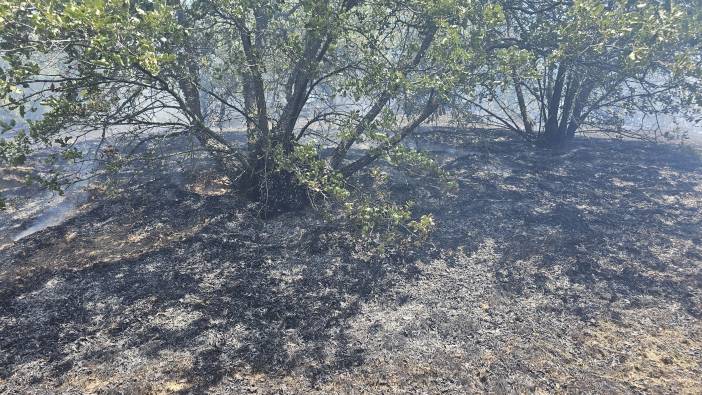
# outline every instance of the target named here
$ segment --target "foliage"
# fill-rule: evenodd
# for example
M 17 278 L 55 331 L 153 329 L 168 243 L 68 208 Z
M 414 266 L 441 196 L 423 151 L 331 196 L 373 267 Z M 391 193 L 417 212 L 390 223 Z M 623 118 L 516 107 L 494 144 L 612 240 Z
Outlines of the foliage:
M 473 57 L 462 40 L 481 35 L 474 15 L 483 13 L 480 3 L 463 0 L 426 1 L 359 0 L 241 1 L 219 0 L 177 1 L 171 0 L 0 0 L 1 104 L 27 121 L 7 128 L 15 137 L 1 141 L 0 159 L 7 164 L 21 164 L 36 146 L 50 146 L 62 160 L 93 159 L 97 173 L 126 170 L 149 142 L 185 137 L 195 142 L 233 182 L 237 189 L 275 209 L 285 210 L 305 205 L 307 201 L 334 201 L 367 233 L 384 226 L 413 224 L 410 229 L 420 233 L 431 227 L 427 217 L 413 222 L 406 204 L 381 201 L 387 196 L 377 193 L 373 199 L 353 192 L 354 175 L 377 160 L 399 154 L 402 140 L 429 119 L 450 94 L 457 80 L 466 80 L 466 65 Z M 245 129 L 246 141 L 242 144 L 226 136 L 233 129 Z M 404 154 L 404 162 L 416 161 L 418 166 L 432 165 L 422 157 Z M 192 154 L 191 148 L 180 153 Z
M 149 144 L 175 139 L 178 156 L 206 153 L 237 190 L 279 212 L 309 204 L 339 207 L 366 233 L 391 225 L 421 233 L 434 225 L 429 216 L 413 220 L 408 202 L 394 202 L 382 191 L 366 195 L 356 190 L 359 171 L 371 168 L 379 159 L 406 170 L 410 176 L 429 175 L 451 188 L 451 179 L 429 158 L 402 143 L 422 125 L 440 117 L 445 109 L 475 111 L 487 121 L 510 128 L 532 141 L 560 144 L 583 126 L 623 129 L 622 117 L 636 113 L 678 112 L 700 103 L 700 9 L 692 2 L 556 0 L 339 0 L 335 1 L 225 0 L 0 0 L 0 105 L 23 122 L 3 121 L 0 162 L 13 166 L 25 162 L 36 147 L 50 147 L 52 162 L 95 161 L 93 179 L 159 158 Z M 51 171 L 36 177 L 55 189 L 72 179 Z
M 500 21 L 499 36 L 482 44 L 486 54 L 485 78 L 479 89 L 474 91 L 471 83 L 464 95 L 465 101 L 488 121 L 513 130 L 529 140 L 547 144 L 559 144 L 570 138 L 582 127 L 641 137 L 647 132 L 659 133 L 658 114 L 686 114 L 684 110 L 698 110 L 700 103 L 700 40 L 699 9 L 690 4 L 652 1 L 615 1 L 577 0 L 572 2 L 519 0 L 504 0 L 491 18 Z M 627 120 L 642 119 L 638 125 L 627 125 Z

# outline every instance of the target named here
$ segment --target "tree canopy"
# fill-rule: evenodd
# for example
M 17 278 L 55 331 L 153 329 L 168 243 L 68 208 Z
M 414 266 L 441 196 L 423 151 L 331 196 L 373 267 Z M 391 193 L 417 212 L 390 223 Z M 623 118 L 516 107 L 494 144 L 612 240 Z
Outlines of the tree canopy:
M 446 122 L 481 119 L 515 131 L 530 141 L 562 144 L 584 125 L 626 132 L 622 119 L 636 112 L 654 115 L 661 112 L 677 113 L 700 104 L 700 9 L 692 2 L 653 1 L 455 0 L 342 0 L 336 1 L 178 0 L 0 0 L 0 105 L 27 122 L 16 123 L 10 116 L 1 125 L 9 137 L 0 141 L 0 162 L 11 165 L 21 164 L 37 145 L 56 147 L 55 159 L 100 161 L 96 171 L 117 171 L 134 163 L 150 142 L 173 138 L 190 138 L 231 181 L 234 188 L 278 211 L 294 208 L 316 199 L 335 201 L 371 228 L 377 219 L 398 223 L 411 219 L 406 205 L 390 203 L 380 205 L 351 193 L 349 179 L 381 158 L 393 163 L 415 163 L 442 179 L 446 178 L 427 156 L 411 151 L 402 141 L 424 124 L 451 110 Z M 58 188 L 66 180 L 56 173 L 38 178 L 48 186 Z M 99 144 L 89 153 L 78 149 L 80 140 L 95 139 Z M 231 139 L 227 131 L 241 129 L 243 140 Z M 425 228 L 432 221 L 426 217 L 411 223 Z
M 463 98 L 480 115 L 533 141 L 550 145 L 558 145 L 571 138 L 581 126 L 632 136 L 644 137 L 660 132 L 656 117 L 661 114 L 695 115 L 693 103 L 699 103 L 700 84 L 700 9 L 689 3 L 584 0 L 571 2 L 553 1 L 509 1 L 500 3 L 502 26 L 499 37 L 484 45 L 491 56 L 486 57 L 486 75 L 479 87 L 469 86 Z

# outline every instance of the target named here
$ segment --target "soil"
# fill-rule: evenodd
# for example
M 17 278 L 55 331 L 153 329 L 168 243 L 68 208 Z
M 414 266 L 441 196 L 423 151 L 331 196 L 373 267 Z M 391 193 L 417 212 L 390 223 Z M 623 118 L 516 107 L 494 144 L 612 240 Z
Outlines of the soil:
M 419 247 L 373 256 L 347 231 L 310 210 L 261 219 L 258 206 L 226 193 L 226 186 L 214 177 L 193 177 L 180 184 L 167 175 L 111 197 L 90 198 L 70 220 L 0 247 L 0 393 L 286 393 L 553 393 L 700 393 L 702 382 L 702 158 L 693 149 L 620 140 L 580 139 L 561 151 L 532 149 L 503 131 L 477 132 L 442 129 L 414 141 L 420 148 L 435 153 L 443 167 L 452 172 L 460 186 L 451 198 L 437 191 L 430 180 L 393 174 L 392 189 L 399 199 L 414 199 L 418 213 L 433 213 L 438 227 L 429 240 Z

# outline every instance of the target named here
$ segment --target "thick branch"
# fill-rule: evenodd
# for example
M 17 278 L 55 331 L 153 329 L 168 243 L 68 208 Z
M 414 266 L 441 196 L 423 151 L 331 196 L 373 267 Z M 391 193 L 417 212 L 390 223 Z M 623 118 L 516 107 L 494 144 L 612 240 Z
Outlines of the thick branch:
M 435 92 L 433 90 L 421 114 L 416 117 L 410 124 L 404 127 L 388 141 L 377 147 L 355 161 L 345 166 L 340 170 L 343 175 L 347 177 L 352 175 L 359 170 L 367 166 L 380 157 L 383 153 L 399 144 L 403 139 L 416 130 L 416 128 L 434 113 L 439 106 L 439 102 Z

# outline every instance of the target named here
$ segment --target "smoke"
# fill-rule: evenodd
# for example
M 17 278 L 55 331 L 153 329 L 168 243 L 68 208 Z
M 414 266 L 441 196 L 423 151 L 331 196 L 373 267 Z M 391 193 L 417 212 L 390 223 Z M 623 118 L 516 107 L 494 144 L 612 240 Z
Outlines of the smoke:
M 45 229 L 54 226 L 59 225 L 71 217 L 76 213 L 78 207 L 87 200 L 87 193 L 81 186 L 80 190 L 66 193 L 64 196 L 54 196 L 49 202 L 50 207 L 41 213 L 38 217 L 34 219 L 30 226 L 26 228 L 13 237 L 13 241 L 17 241 L 28 236 Z
M 67 171 L 73 171 L 80 181 L 76 182 L 66 189 L 61 196 L 51 192 L 47 192 L 38 197 L 34 203 L 45 207 L 38 216 L 31 221 L 30 225 L 12 237 L 13 241 L 17 241 L 47 228 L 59 225 L 77 213 L 77 208 L 88 200 L 88 193 L 87 189 L 88 183 L 87 178 L 94 170 L 97 164 L 93 161 L 86 161 L 75 164 L 66 164 Z

